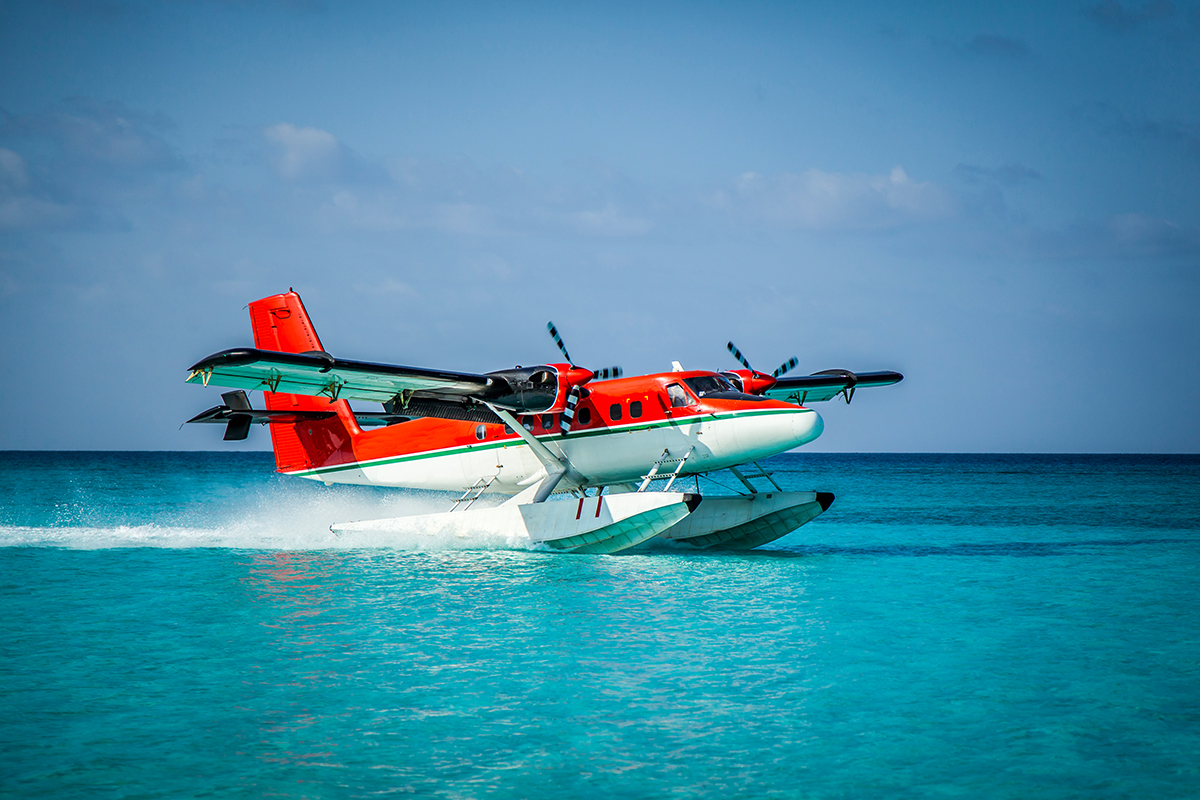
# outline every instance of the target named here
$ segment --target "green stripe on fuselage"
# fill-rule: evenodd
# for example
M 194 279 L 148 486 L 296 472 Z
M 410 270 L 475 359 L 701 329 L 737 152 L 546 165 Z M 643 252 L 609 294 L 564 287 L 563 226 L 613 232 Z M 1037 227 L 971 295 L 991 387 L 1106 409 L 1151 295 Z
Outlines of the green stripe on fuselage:
M 734 411 L 703 414 L 685 418 L 607 427 L 564 434 L 558 433 L 535 436 L 539 441 L 546 442 L 577 441 L 581 439 L 612 434 L 667 427 L 681 427 L 713 419 L 728 419 L 779 414 L 816 413 L 810 409 L 772 409 L 760 411 Z M 285 473 L 294 476 L 305 477 L 445 456 L 503 448 L 510 446 L 529 446 L 519 437 L 493 442 L 465 445 L 444 449 L 331 466 Z

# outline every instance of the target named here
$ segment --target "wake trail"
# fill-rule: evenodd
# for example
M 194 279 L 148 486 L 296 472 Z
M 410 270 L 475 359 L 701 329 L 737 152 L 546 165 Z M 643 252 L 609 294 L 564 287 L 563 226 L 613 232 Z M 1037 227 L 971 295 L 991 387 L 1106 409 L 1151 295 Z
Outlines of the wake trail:
M 53 547 L 76 549 L 139 548 L 209 548 L 295 550 L 382 548 L 417 550 L 490 549 L 511 550 L 542 549 L 525 537 L 508 537 L 482 529 L 463 536 L 396 525 L 394 530 L 332 532 L 329 526 L 335 523 L 439 513 L 447 511 L 451 502 L 443 495 L 398 491 L 382 496 L 364 496 L 354 493 L 322 494 L 300 493 L 276 487 L 214 502 L 193 502 L 185 512 L 143 513 L 138 521 L 105 519 L 107 508 L 100 506 L 75 510 L 71 517 L 43 525 L 0 525 L 0 547 Z M 489 505 L 497 504 L 502 498 L 493 498 Z

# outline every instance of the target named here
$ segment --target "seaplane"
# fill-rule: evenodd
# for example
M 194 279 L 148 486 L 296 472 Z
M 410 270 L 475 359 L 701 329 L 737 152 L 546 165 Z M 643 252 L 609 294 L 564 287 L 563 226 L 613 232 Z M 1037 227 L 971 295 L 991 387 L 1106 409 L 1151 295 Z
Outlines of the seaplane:
M 660 542 L 684 548 L 746 551 L 789 534 L 831 507 L 833 493 L 784 491 L 758 461 L 813 441 L 823 432 L 823 419 L 807 404 L 841 397 L 849 404 L 857 390 L 898 383 L 901 373 L 828 370 L 804 376 L 785 376 L 799 362 L 793 357 L 769 375 L 755 370 L 731 341 L 727 347 L 743 368 L 717 371 L 686 370 L 676 361 L 671 372 L 624 377 L 619 367 L 591 370 L 575 364 L 553 323 L 547 325 L 564 361 L 477 374 L 338 359 L 324 349 L 299 294 L 293 290 L 249 303 L 254 346 L 218 351 L 190 366 L 186 381 L 232 389 L 222 395 L 222 402 L 187 421 L 225 425 L 224 440 L 244 440 L 255 422 L 269 426 L 278 473 L 325 482 L 446 491 L 458 496 L 447 512 L 333 524 L 332 531 L 400 531 L 468 537 L 484 534 L 517 538 L 541 549 L 578 553 L 613 553 Z M 728 470 L 746 490 L 733 495 L 702 495 L 699 477 Z M 348 401 L 379 403 L 383 411 L 354 411 Z M 266 408 L 253 408 L 246 392 L 262 390 Z M 696 491 L 671 491 L 694 477 Z M 485 494 L 497 497 L 475 505 Z

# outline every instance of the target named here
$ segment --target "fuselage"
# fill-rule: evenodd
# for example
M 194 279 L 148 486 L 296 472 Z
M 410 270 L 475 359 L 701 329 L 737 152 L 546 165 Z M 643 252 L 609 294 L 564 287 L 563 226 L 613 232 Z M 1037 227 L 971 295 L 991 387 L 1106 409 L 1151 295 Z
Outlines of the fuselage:
M 518 416 L 525 430 L 571 467 L 562 489 L 638 482 L 661 457 L 686 458 L 678 474 L 687 475 L 727 468 L 789 450 L 818 438 L 824 426 L 820 416 L 809 408 L 737 392 L 717 373 L 696 371 L 666 373 L 588 383 L 583 389 L 569 431 L 564 433 L 562 413 Z M 545 475 L 545 468 L 523 438 L 506 425 L 423 417 L 375 430 L 357 430 L 346 441 L 334 443 L 336 452 L 319 467 L 287 473 L 330 483 L 345 483 L 460 491 L 483 479 L 489 492 L 516 494 Z M 678 461 L 663 470 L 674 471 Z

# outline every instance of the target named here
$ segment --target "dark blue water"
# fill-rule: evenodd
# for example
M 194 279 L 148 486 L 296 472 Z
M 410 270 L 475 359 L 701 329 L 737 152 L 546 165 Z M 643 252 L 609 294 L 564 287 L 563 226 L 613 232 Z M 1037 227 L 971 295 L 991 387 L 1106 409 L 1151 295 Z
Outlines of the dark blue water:
M 531 551 L 499 542 L 362 542 L 329 534 L 332 521 L 444 509 L 445 495 L 333 487 L 273 476 L 270 454 L 0 453 L 0 750 L 0 794 L 17 797 L 361 797 L 388 794 L 440 797 L 1200 797 L 1200 456 L 787 455 L 767 462 L 785 488 L 832 490 L 839 498 L 826 514 L 788 537 L 753 553 L 578 556 Z

